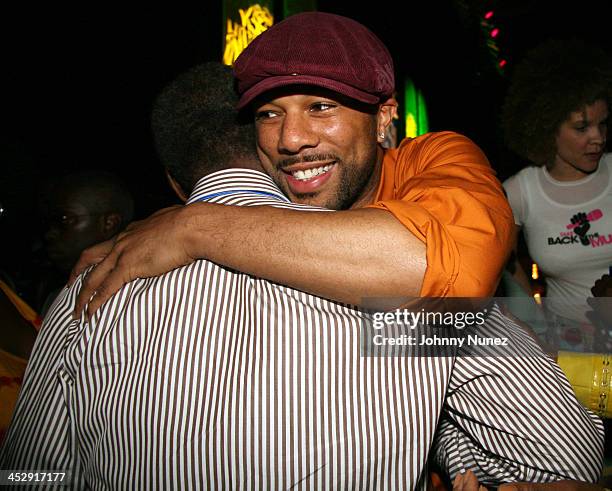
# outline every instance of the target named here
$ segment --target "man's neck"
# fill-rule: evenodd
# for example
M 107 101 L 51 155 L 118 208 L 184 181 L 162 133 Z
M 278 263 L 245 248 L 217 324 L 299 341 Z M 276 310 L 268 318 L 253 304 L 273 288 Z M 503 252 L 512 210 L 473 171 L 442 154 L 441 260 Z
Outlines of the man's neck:
M 384 157 L 384 149 L 379 146 L 377 156 L 377 162 L 373 171 L 364 189 L 355 202 L 350 207 L 350 209 L 357 209 L 373 203 L 376 197 L 381 177 L 382 169 L 382 165 Z

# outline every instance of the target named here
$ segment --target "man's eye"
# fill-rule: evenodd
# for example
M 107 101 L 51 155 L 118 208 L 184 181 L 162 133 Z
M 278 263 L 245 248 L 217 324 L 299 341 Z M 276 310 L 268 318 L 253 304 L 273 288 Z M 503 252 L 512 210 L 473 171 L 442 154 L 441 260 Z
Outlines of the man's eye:
M 332 109 L 337 106 L 335 104 L 326 102 L 319 102 L 312 104 L 310 107 L 311 111 L 316 112 L 320 112 Z
M 72 225 L 77 221 L 77 217 L 72 215 L 68 215 L 64 214 L 66 215 L 61 215 L 59 218 L 59 222 L 63 225 Z
M 56 214 L 58 215 L 53 214 L 46 217 L 46 222 L 48 226 L 52 226 L 66 228 L 72 226 L 76 223 L 77 219 L 75 216 L 66 214 Z
M 277 115 L 274 111 L 268 110 L 261 110 L 256 112 L 255 116 L 255 120 L 258 121 L 269 119 L 276 117 Z

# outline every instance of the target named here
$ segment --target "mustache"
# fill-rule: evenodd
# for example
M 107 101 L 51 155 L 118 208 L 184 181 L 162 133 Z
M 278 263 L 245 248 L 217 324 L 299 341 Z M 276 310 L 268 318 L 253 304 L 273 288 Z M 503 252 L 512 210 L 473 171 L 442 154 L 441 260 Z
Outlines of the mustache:
M 277 164 L 278 169 L 283 169 L 294 164 L 300 163 L 304 163 L 333 160 L 334 161 L 342 161 L 336 154 L 326 153 L 328 154 L 309 154 L 300 156 L 296 156 L 290 157 L 280 160 Z

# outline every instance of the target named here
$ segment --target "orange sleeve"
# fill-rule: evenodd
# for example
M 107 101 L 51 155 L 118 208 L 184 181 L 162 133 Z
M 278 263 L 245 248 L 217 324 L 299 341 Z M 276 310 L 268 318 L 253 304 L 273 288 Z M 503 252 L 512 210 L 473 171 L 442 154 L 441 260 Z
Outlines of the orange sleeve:
M 384 180 L 394 179 L 392 197 L 384 194 L 371 207 L 388 210 L 418 238 L 426 244 L 427 267 L 420 296 L 452 296 L 467 297 L 488 296 L 494 293 L 502 270 L 512 248 L 514 230 L 512 214 L 502 188 L 484 154 L 470 139 L 455 133 L 428 133 L 412 140 L 405 140 L 391 157 L 395 156 L 395 162 L 386 162 Z

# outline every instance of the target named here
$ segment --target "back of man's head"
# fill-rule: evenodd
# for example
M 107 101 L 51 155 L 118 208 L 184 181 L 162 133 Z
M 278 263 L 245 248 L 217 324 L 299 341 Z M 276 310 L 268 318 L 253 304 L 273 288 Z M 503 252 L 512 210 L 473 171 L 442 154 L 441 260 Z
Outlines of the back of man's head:
M 171 175 L 186 192 L 190 192 L 200 178 L 215 171 L 234 166 L 240 159 L 252 161 L 256 159 L 253 124 L 240 121 L 236 108 L 237 98 L 233 88 L 233 80 L 231 69 L 217 62 L 208 62 L 194 67 L 181 75 L 164 88 L 154 103 L 152 114 L 152 128 L 156 146 L 160 159 Z

